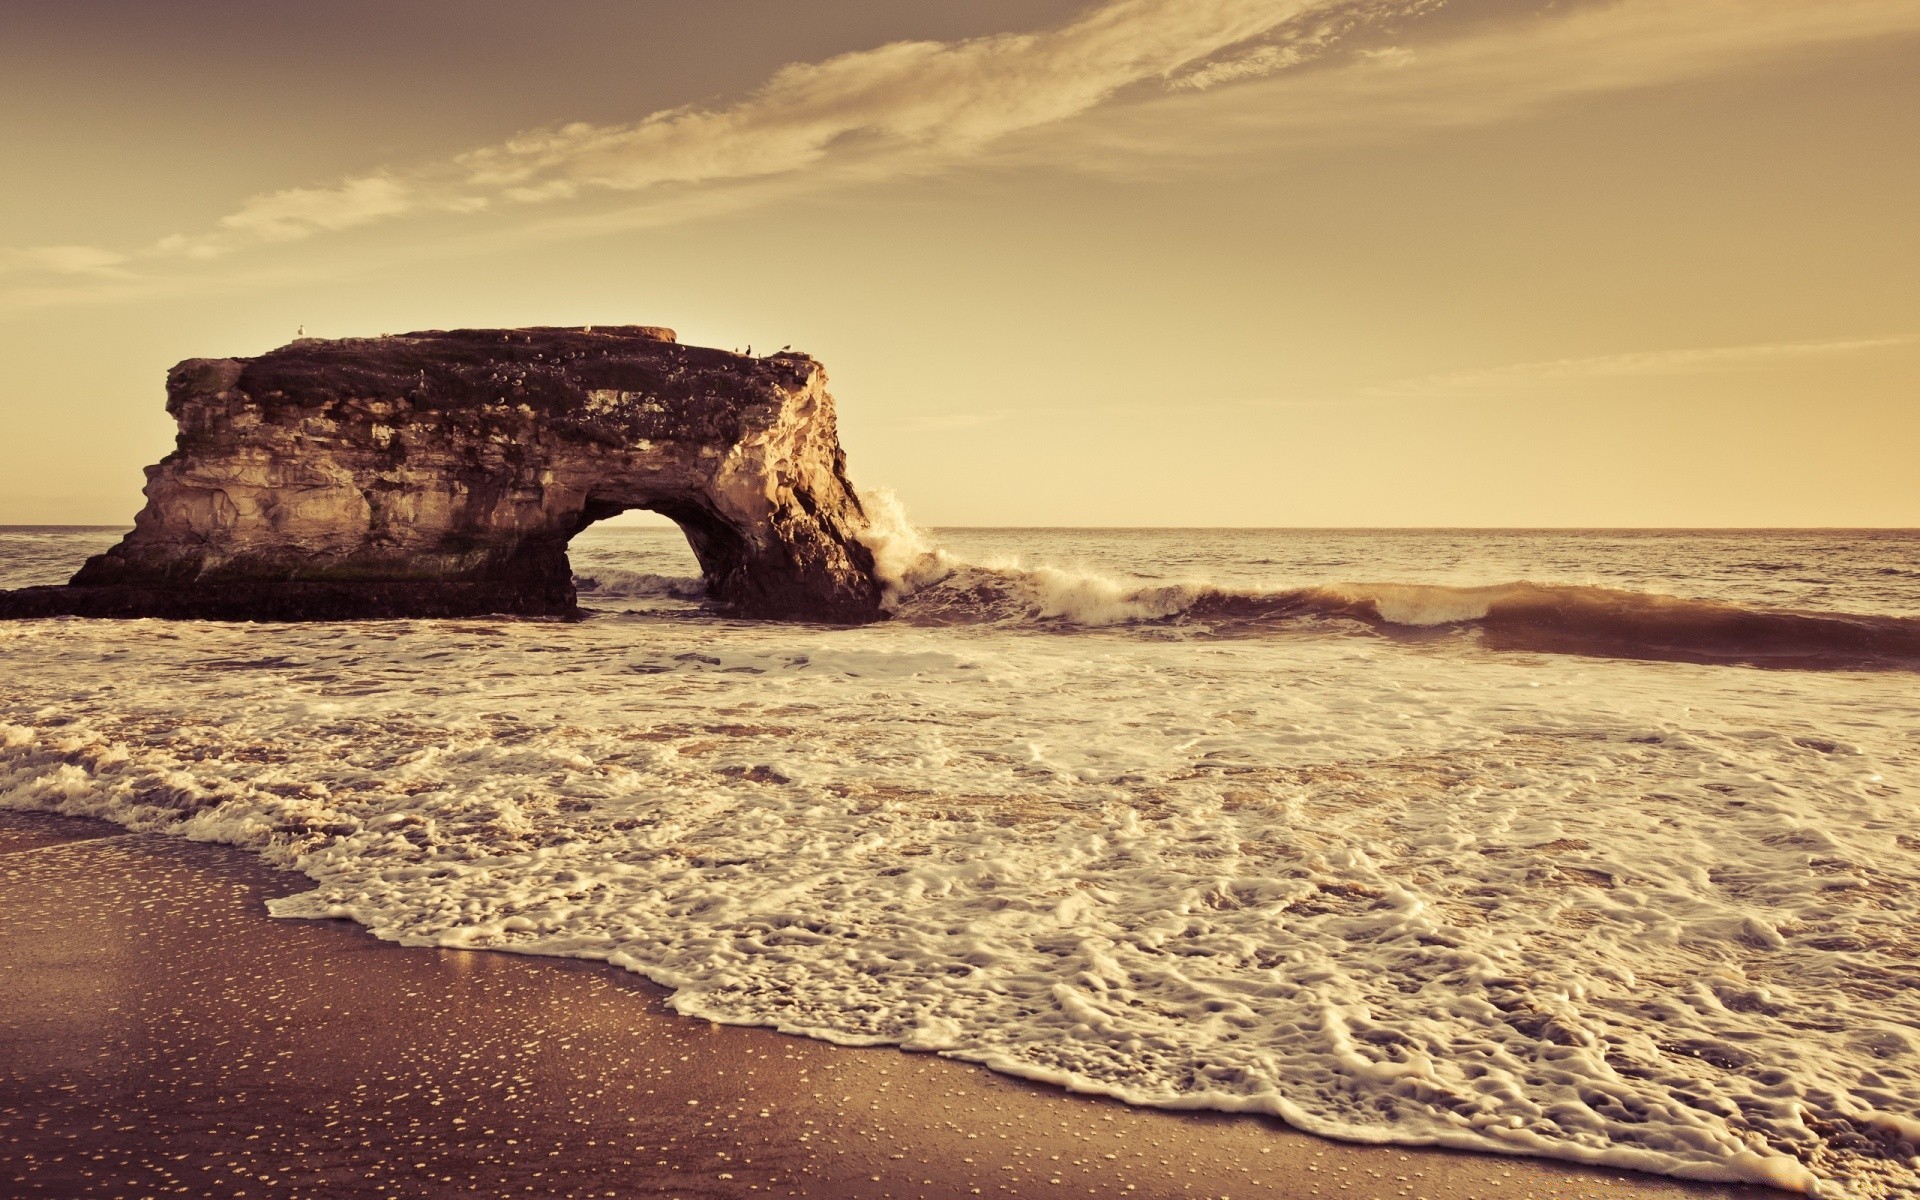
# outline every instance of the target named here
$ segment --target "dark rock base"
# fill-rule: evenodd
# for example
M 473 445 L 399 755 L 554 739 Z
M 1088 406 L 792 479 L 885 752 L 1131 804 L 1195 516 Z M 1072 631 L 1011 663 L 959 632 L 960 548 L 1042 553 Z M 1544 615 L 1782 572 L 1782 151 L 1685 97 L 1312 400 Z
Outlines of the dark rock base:
M 580 617 L 570 589 L 563 594 L 497 583 L 360 581 L 356 582 L 262 582 L 163 587 L 123 585 L 33 587 L 0 592 L 0 619 L 27 619 L 65 616 L 124 619 L 150 618 L 229 621 L 294 621 L 469 617 L 487 615 Z

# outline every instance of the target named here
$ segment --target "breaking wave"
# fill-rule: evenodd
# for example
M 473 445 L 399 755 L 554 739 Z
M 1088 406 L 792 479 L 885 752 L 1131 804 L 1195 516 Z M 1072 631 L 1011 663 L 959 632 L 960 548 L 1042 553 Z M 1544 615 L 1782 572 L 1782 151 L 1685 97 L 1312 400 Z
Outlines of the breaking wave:
M 684 601 L 699 601 L 707 595 L 704 583 L 700 578 L 668 575 L 610 567 L 595 567 L 590 574 L 575 574 L 573 582 L 577 591 L 584 600 L 641 599 L 666 599 Z
M 1920 618 L 1769 608 L 1588 585 L 1519 581 L 1477 586 L 1426 583 L 1344 582 L 1268 590 L 1224 586 L 1202 580 L 1153 582 L 1009 560 L 970 563 L 933 544 L 907 521 L 897 501 L 885 493 L 864 498 L 875 522 L 868 538 L 893 616 L 913 624 L 1031 624 L 1052 627 L 1162 626 L 1204 636 L 1255 636 L 1311 623 L 1341 622 L 1407 641 L 1468 634 L 1488 649 L 1813 669 L 1920 669 Z

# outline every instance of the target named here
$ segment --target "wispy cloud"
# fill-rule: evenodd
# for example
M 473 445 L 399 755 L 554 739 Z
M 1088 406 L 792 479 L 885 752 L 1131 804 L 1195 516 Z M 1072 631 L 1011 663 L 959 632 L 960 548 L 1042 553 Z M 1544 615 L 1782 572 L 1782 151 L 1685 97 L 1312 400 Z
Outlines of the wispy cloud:
M 1434 0 L 1111 0 L 1058 29 L 949 42 L 901 42 L 782 69 L 751 95 L 730 107 L 667 109 L 626 125 L 573 124 L 531 132 L 415 169 L 375 171 L 324 186 L 292 188 L 254 197 L 201 233 L 175 235 L 133 252 L 67 247 L 14 252 L 12 265 L 59 272 L 94 270 L 84 251 L 120 264 L 169 258 L 208 259 L 246 248 L 426 214 L 513 210 L 600 193 L 666 192 L 804 174 L 829 162 L 864 165 L 867 177 L 922 171 L 953 163 L 1014 132 L 1073 118 L 1143 81 L 1173 81 L 1214 56 L 1314 13 L 1409 11 Z M 1335 27 L 1322 23 L 1298 30 L 1294 59 Z
M 1639 377 L 1665 377 L 1758 369 L 1785 361 L 1836 356 L 1920 344 L 1920 333 L 1841 340 L 1782 342 L 1723 347 L 1676 349 L 1526 362 L 1396 381 L 1362 389 L 1361 395 L 1378 398 L 1423 398 L 1509 391 L 1560 382 Z
M 1512 120 L 1581 96 L 1620 92 L 1768 66 L 1788 57 L 1851 42 L 1920 34 L 1920 2 L 1901 0 L 1620 0 L 1530 13 L 1445 36 L 1423 35 L 1417 25 L 1401 45 L 1359 45 L 1337 62 L 1312 71 L 1288 71 L 1281 56 L 1243 48 L 1195 71 L 1188 79 L 1234 79 L 1241 87 L 1200 89 L 1106 109 L 1056 138 L 1017 147 L 1039 158 L 1102 170 L 1165 169 L 1171 164 L 1236 155 L 1253 146 L 1268 154 L 1291 147 L 1344 144 L 1440 128 L 1483 125 Z
M 1441 38 L 1424 32 L 1402 44 L 1380 44 L 1380 29 L 1443 9 L 1444 0 L 1108 0 L 1056 29 L 947 42 L 902 42 L 784 68 L 746 98 L 728 106 L 671 108 L 622 125 L 573 124 L 529 132 L 437 162 L 367 171 L 329 184 L 284 189 L 251 198 L 203 228 L 130 249 L 69 245 L 0 250 L 0 272 L 28 276 L 48 300 L 120 295 L 149 286 L 165 268 L 397 221 L 491 212 L 531 238 L 671 222 L 812 188 L 931 172 L 987 157 L 1089 166 L 1174 162 L 1233 150 L 1372 136 L 1381 132 L 1506 119 L 1570 94 L 1638 87 L 1761 62 L 1799 48 L 1920 29 L 1920 4 L 1910 0 L 1638 0 L 1556 7 Z M 576 202 L 596 196 L 626 196 L 622 212 Z M 431 236 L 459 241 L 460 231 L 438 226 Z
M 126 254 L 87 245 L 52 245 L 17 249 L 0 249 L 0 271 L 13 270 L 38 271 L 69 275 L 112 276 L 124 274 L 123 266 L 131 260 Z

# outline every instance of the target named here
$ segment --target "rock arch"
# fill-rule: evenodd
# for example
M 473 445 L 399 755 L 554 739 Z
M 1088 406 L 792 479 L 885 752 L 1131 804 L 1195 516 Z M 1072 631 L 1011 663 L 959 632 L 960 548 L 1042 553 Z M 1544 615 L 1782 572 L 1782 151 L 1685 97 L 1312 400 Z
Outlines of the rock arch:
M 180 427 L 176 451 L 148 471 L 147 504 L 120 545 L 88 561 L 65 589 L 27 589 L 0 598 L 0 612 L 289 618 L 480 613 L 564 614 L 576 611 L 566 543 L 590 523 L 634 507 L 663 513 L 685 530 L 713 598 L 735 613 L 766 618 L 859 622 L 880 616 L 880 594 L 869 550 L 858 540 L 867 520 L 847 479 L 823 366 L 803 354 L 758 358 L 678 344 L 669 329 L 624 327 L 433 331 L 363 339 L 303 339 L 254 359 L 188 359 L 168 374 L 168 408 Z

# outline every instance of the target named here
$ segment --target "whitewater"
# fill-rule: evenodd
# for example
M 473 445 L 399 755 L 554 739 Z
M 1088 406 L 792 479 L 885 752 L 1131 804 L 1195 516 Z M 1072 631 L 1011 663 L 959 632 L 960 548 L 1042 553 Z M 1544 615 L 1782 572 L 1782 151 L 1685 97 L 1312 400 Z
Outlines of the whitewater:
M 679 1012 L 852 1044 L 897 1044 L 1144 1105 L 1265 1113 L 1335 1138 L 1524 1154 L 1873 1200 L 1920 1188 L 1920 532 L 1049 530 L 915 532 L 896 522 L 874 539 L 895 618 L 859 629 L 737 621 L 708 610 L 677 530 L 594 528 L 571 547 L 587 620 L 380 621 L 295 625 L 49 620 L 0 623 L 0 806 L 79 815 L 253 849 L 314 883 L 272 907 L 283 918 L 348 918 L 395 942 L 602 959 L 666 985 Z M 58 582 L 120 531 L 0 529 L 0 586 Z

